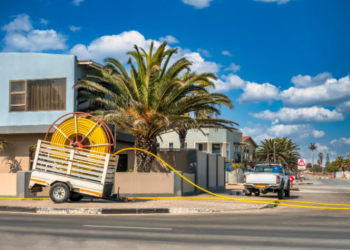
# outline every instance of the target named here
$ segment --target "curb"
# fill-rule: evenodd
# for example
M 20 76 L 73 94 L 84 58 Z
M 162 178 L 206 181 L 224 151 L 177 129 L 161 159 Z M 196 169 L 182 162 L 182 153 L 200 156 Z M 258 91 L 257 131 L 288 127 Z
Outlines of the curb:
M 193 208 L 142 208 L 136 209 L 132 208 L 122 209 L 93 208 L 69 208 L 37 207 L 4 206 L 0 206 L 0 212 L 20 212 L 27 213 L 50 214 L 90 214 L 94 215 L 107 214 L 111 215 L 112 214 L 166 214 L 173 213 L 171 214 L 184 213 L 188 213 L 209 212 L 220 212 L 220 210 L 205 209 Z
M 278 206 L 279 202 L 277 201 L 273 202 L 276 204 L 274 205 L 270 204 L 266 204 L 259 208 L 259 209 L 274 208 Z

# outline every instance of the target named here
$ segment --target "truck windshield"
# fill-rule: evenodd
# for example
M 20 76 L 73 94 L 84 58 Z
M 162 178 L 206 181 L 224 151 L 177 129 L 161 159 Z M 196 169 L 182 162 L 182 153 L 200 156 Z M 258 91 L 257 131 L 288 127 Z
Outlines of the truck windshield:
M 278 166 L 264 165 L 258 165 L 260 166 L 256 166 L 254 172 L 259 173 L 283 173 L 283 172 L 282 168 Z

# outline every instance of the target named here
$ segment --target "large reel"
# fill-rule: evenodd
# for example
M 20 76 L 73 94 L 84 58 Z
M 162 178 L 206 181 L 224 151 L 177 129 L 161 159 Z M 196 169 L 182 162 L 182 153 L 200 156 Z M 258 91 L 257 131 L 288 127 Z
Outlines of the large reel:
M 51 137 L 51 143 L 58 145 L 65 146 L 71 146 L 77 149 L 81 149 L 90 150 L 96 152 L 105 153 L 109 153 L 113 152 L 114 143 L 114 138 L 112 133 L 110 129 L 103 121 L 98 118 L 86 113 L 80 112 L 73 112 L 60 117 L 52 124 L 47 132 L 45 137 L 45 141 L 47 141 L 51 130 L 54 129 L 54 131 Z

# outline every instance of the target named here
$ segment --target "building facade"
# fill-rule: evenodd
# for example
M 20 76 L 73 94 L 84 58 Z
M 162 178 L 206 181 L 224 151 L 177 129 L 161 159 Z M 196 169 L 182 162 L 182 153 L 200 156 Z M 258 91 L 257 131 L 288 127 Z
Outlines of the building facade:
M 61 116 L 73 112 L 78 111 L 79 107 L 76 103 L 77 90 L 73 88 L 74 84 L 83 77 L 91 68 L 100 66 L 89 59 L 80 61 L 73 55 L 65 55 L 38 53 L 0 53 L 0 85 L 1 89 L 0 94 L 0 137 L 10 143 L 10 144 L 0 156 L 0 173 L 14 173 L 21 170 L 25 171 L 30 170 L 31 162 L 30 164 L 29 148 L 37 143 L 37 139 L 44 139 L 47 131 L 52 123 Z M 125 141 L 132 145 L 130 138 Z

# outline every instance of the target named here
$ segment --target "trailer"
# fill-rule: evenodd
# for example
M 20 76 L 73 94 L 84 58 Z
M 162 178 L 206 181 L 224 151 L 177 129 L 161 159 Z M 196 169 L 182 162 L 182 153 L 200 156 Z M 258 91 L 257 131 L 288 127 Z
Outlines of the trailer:
M 37 144 L 29 187 L 32 192 L 39 192 L 43 190 L 43 187 L 50 187 L 50 199 L 56 203 L 62 203 L 68 200 L 75 201 L 79 201 L 85 196 L 100 198 L 108 198 L 112 196 L 114 182 L 119 156 L 107 153 L 84 149 L 85 148 L 57 144 L 52 142 L 39 140 Z

